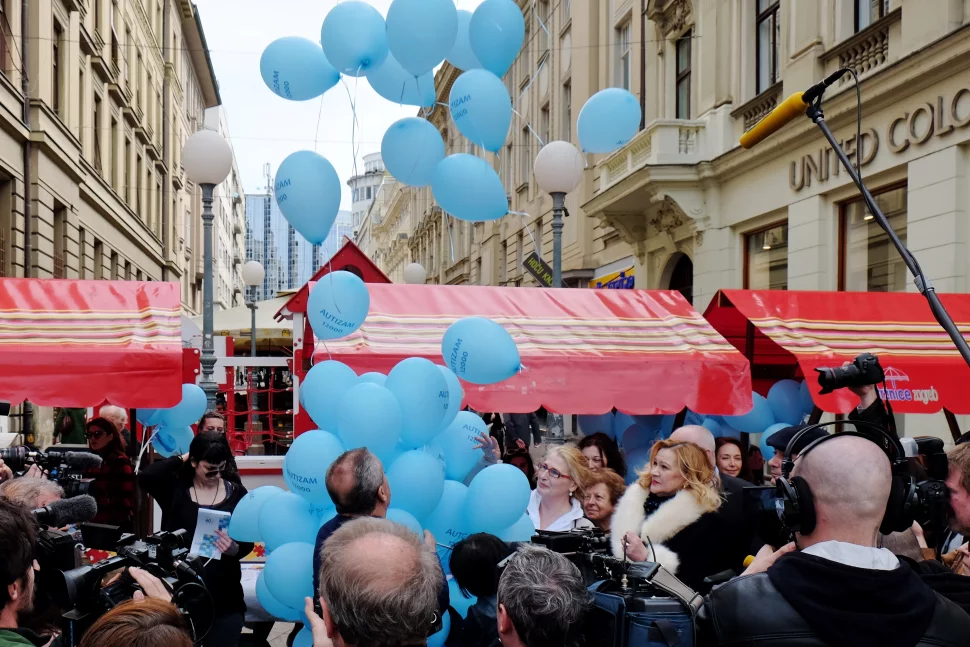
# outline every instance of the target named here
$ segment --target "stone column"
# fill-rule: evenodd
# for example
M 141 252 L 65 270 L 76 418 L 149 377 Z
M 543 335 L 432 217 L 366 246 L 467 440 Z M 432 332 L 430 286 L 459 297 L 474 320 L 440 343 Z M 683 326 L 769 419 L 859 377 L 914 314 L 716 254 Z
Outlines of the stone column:
M 704 229 L 695 233 L 693 258 L 694 284 L 693 289 L 694 293 L 693 306 L 698 312 L 703 313 L 718 290 L 724 288 L 741 288 L 742 278 L 736 271 L 734 239 L 736 238 L 729 227 Z
M 788 209 L 788 290 L 835 290 L 837 286 L 838 251 L 837 236 L 837 222 L 834 208 L 821 196 L 813 196 L 790 205 Z

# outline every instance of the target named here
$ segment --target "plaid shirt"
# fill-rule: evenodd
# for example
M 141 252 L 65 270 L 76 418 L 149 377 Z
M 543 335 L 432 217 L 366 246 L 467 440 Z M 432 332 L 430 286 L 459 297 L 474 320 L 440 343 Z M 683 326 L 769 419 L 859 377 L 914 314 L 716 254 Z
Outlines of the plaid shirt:
M 98 510 L 93 522 L 119 526 L 125 531 L 131 531 L 135 504 L 135 481 L 133 469 L 129 459 L 123 452 L 106 457 L 100 467 L 90 469 L 83 474 L 87 478 L 93 478 L 88 492 L 96 499 Z

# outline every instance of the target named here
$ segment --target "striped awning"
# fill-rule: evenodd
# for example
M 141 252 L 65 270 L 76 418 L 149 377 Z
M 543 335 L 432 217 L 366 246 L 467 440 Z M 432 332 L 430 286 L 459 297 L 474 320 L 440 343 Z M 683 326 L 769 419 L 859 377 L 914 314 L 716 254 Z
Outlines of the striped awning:
M 161 408 L 176 405 L 181 397 L 182 369 L 182 346 L 180 330 L 180 299 L 178 283 L 117 281 L 92 281 L 4 278 L 0 280 L 0 400 L 18 404 L 25 399 L 42 406 L 91 407 L 107 402 L 130 408 Z
M 812 292 L 723 290 L 716 295 L 705 315 L 714 327 L 751 360 L 755 377 L 766 367 L 797 366 L 813 385 L 817 385 L 816 368 L 838 366 L 866 351 L 878 356 L 886 374 L 886 388 L 879 391 L 898 413 L 935 413 L 945 408 L 954 413 L 970 414 L 970 370 L 945 332 L 935 320 L 923 296 L 915 293 Z M 939 297 L 966 338 L 970 339 L 970 294 L 946 294 Z M 823 410 L 835 413 L 849 413 L 859 400 L 845 389 L 821 397 L 816 386 L 812 389 L 814 402 Z
M 317 343 L 314 360 L 333 358 L 349 365 L 359 374 L 371 371 L 388 372 L 396 363 L 408 357 L 421 356 L 442 365 L 441 340 L 448 326 L 462 317 L 483 316 L 502 324 L 516 342 L 525 370 L 505 382 L 484 387 L 465 383 L 465 403 L 478 411 L 510 413 L 536 411 L 540 406 L 557 413 L 596 414 L 615 408 L 629 414 L 670 414 L 687 407 L 696 412 L 727 415 L 744 413 L 752 407 L 749 363 L 691 307 L 679 292 L 666 291 L 559 289 L 459 286 L 367 284 L 371 299 L 369 315 L 361 328 L 345 339 Z

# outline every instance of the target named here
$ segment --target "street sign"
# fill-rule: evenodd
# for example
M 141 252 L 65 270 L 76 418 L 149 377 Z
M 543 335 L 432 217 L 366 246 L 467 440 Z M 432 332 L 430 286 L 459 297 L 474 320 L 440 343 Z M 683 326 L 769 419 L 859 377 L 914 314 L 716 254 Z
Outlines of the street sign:
M 553 272 L 551 267 L 534 251 L 524 260 L 523 265 L 524 269 L 543 287 L 553 287 Z

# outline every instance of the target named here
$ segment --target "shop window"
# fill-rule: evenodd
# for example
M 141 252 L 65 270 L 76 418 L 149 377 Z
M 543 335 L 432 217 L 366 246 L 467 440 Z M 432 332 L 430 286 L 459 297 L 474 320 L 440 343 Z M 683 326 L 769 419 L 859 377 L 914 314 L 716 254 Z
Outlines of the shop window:
M 908 277 L 907 268 L 887 235 L 869 212 L 861 198 L 841 205 L 839 289 L 850 291 L 883 292 L 906 292 Z M 894 231 L 905 245 L 907 236 L 907 187 L 903 185 L 885 189 L 874 195 L 876 203 L 887 218 Z
M 779 10 L 780 0 L 758 0 L 757 5 L 756 28 L 756 64 L 757 94 L 763 92 L 773 85 L 778 79 L 777 69 L 778 57 L 778 48 L 780 40 L 780 31 Z
M 788 256 L 788 223 L 784 222 L 745 235 L 744 260 L 744 289 L 762 289 L 787 290 Z

